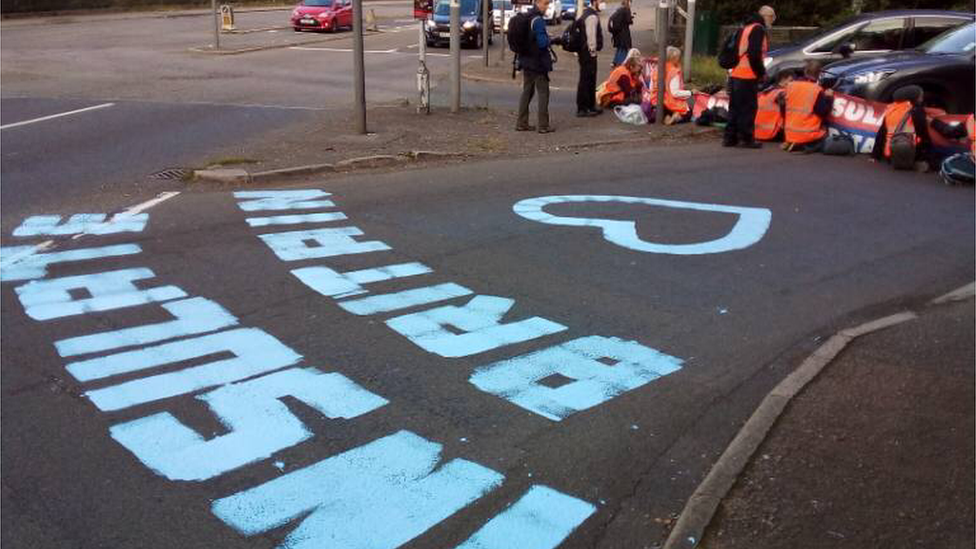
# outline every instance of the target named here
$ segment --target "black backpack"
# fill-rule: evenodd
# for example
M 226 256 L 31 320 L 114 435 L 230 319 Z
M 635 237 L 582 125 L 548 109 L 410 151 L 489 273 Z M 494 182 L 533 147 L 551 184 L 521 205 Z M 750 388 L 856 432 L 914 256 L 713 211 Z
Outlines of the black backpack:
M 718 63 L 721 68 L 726 69 L 733 69 L 738 65 L 740 57 L 739 52 L 739 42 L 743 28 L 739 28 L 737 31 L 727 36 L 718 54 Z
M 897 170 L 913 170 L 916 158 L 916 138 L 914 132 L 905 132 L 904 129 L 911 117 L 911 111 L 909 111 L 901 121 L 895 130 L 892 135 L 888 136 L 890 152 L 890 161 L 893 167 Z
M 583 44 L 583 34 L 580 28 L 581 18 L 578 18 L 566 26 L 562 34 L 561 43 L 564 50 L 568 52 L 577 53 L 581 51 Z
M 585 49 L 584 26 L 586 17 L 592 14 L 583 14 L 571 23 L 564 29 L 561 40 L 563 49 L 568 52 L 579 53 Z M 597 51 L 601 51 L 603 47 L 603 39 L 601 30 L 598 24 L 597 29 Z
M 534 18 L 530 17 L 528 13 L 521 12 L 514 15 L 509 21 L 508 35 L 507 37 L 509 48 L 512 52 L 521 55 L 525 55 L 531 53 L 531 42 L 534 38 L 532 34 L 532 22 Z

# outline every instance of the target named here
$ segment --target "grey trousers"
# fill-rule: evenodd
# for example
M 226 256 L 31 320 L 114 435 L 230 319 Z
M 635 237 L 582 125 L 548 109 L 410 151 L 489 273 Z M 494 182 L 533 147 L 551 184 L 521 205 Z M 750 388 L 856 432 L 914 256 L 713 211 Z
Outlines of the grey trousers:
M 517 126 L 520 127 L 525 127 L 529 125 L 529 106 L 535 93 L 538 92 L 538 129 L 544 129 L 549 127 L 549 78 L 547 73 L 541 73 L 525 70 L 523 70 L 523 87 L 520 99 Z

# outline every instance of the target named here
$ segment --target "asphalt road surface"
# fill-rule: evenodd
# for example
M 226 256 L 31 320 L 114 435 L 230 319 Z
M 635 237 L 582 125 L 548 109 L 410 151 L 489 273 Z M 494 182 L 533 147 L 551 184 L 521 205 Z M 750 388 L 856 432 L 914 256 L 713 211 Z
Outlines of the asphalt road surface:
M 771 150 L 729 153 L 712 144 L 632 152 L 605 152 L 300 182 L 279 193 L 236 194 L 226 189 L 185 191 L 107 226 L 81 218 L 58 230 L 50 219 L 11 219 L 21 237 L 4 230 L 3 336 L 3 542 L 29 547 L 555 547 L 648 547 L 662 539 L 660 520 L 677 511 L 766 390 L 833 331 L 953 289 L 974 277 L 972 189 L 945 187 L 926 176 L 894 173 L 859 160 L 787 155 Z M 54 256 L 76 250 L 103 257 Z M 92 213 L 81 206 L 49 214 Z M 30 256 L 30 246 L 51 240 L 48 247 Z
M 147 547 L 601 548 L 651 547 L 765 393 L 833 332 L 923 301 L 974 280 L 972 188 L 947 188 L 930 175 L 894 172 L 859 159 L 722 149 L 716 144 L 623 151 L 596 151 L 297 181 L 260 189 L 206 188 L 148 176 L 167 167 L 196 164 L 229 144 L 287 124 L 308 109 L 332 109 L 349 82 L 310 67 L 309 56 L 327 66 L 345 52 L 282 49 L 230 57 L 187 53 L 193 18 L 62 22 L 59 34 L 4 22 L 0 137 L 3 146 L 0 281 L 2 504 L 0 543 L 29 548 Z M 371 88 L 374 102 L 396 99 L 413 85 L 392 77 Z M 367 49 L 406 49 L 413 34 L 388 33 L 369 39 Z M 376 54 L 367 61 L 409 75 L 416 67 L 392 54 Z

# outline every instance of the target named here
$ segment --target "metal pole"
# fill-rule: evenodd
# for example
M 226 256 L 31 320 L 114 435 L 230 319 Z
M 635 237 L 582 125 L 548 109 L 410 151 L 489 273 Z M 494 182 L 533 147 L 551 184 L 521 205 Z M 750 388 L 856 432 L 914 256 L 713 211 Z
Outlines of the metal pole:
M 366 116 L 364 53 L 362 7 L 362 0 L 353 0 L 353 45 L 354 67 L 355 119 L 357 134 L 367 134 Z
M 450 44 L 451 66 L 451 113 L 458 113 L 460 109 L 460 0 L 451 0 L 450 7 Z
M 216 0 L 211 0 L 213 16 L 214 16 L 214 45 L 215 49 L 220 50 L 220 23 Z
M 657 107 L 655 115 L 655 122 L 663 124 L 664 112 L 664 102 L 666 78 L 668 23 L 668 4 L 666 0 L 661 0 L 658 6 L 655 33 L 658 41 L 657 84 Z
M 484 66 L 489 67 L 489 38 L 491 31 L 490 25 L 493 20 L 491 6 L 492 0 L 483 0 L 482 19 L 482 27 L 483 41 L 482 39 L 483 50 Z
M 420 20 L 419 33 L 419 48 L 418 88 L 419 94 L 418 109 L 418 113 L 430 114 L 430 99 L 429 72 L 426 66 L 426 39 L 424 27 L 426 20 Z
M 687 12 L 684 45 L 684 58 L 683 75 L 686 80 L 691 79 L 692 59 L 693 41 L 695 22 L 696 0 L 687 0 Z
M 501 17 L 502 26 L 500 35 L 502 44 L 501 46 L 500 61 L 504 62 L 505 58 L 505 51 L 507 48 L 507 39 L 506 24 L 508 20 L 507 17 L 507 10 L 505 6 L 505 2 L 502 2 Z

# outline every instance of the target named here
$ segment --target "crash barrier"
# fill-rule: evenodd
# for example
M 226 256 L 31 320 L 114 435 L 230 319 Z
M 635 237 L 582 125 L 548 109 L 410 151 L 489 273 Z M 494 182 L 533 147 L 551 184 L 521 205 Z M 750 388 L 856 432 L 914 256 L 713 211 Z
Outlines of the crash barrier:
M 828 135 L 847 134 L 853 139 L 856 153 L 870 154 L 873 149 L 875 136 L 883 123 L 883 115 L 888 105 L 845 94 L 835 93 L 832 111 L 827 120 Z M 963 123 L 968 115 L 947 114 L 943 109 L 927 108 L 930 135 L 934 151 L 938 154 L 946 156 L 967 151 L 967 144 L 946 138 L 932 127 L 933 121 L 938 120 L 948 124 Z M 713 94 L 693 92 L 692 119 L 697 120 L 706 111 L 713 108 L 728 109 L 729 95 L 723 90 Z M 650 101 L 656 86 L 657 58 L 645 58 L 643 62 L 644 102 Z

